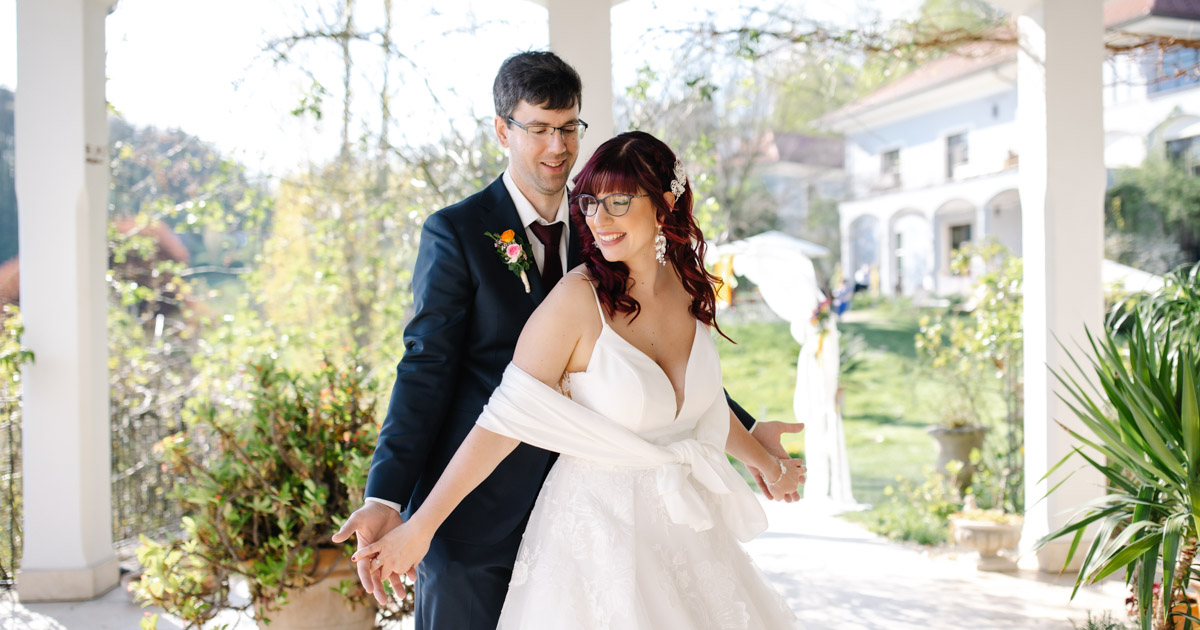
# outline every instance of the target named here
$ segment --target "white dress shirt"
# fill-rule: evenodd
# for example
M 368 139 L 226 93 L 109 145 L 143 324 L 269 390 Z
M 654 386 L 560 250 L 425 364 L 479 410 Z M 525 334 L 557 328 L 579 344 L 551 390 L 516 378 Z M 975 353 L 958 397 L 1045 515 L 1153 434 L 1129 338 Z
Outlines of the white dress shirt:
M 513 201 L 525 231 L 526 238 L 532 249 L 536 265 L 539 272 L 543 269 L 543 264 L 545 257 L 545 247 L 528 226 L 535 222 L 545 225 L 561 222 L 563 226 L 561 233 L 559 247 L 559 259 L 564 268 L 563 273 L 567 273 L 567 250 L 569 234 L 569 217 L 568 194 L 564 189 L 557 215 L 553 221 L 547 221 L 542 218 L 529 200 L 522 194 L 507 170 L 501 177 Z M 553 287 L 545 287 L 548 292 Z

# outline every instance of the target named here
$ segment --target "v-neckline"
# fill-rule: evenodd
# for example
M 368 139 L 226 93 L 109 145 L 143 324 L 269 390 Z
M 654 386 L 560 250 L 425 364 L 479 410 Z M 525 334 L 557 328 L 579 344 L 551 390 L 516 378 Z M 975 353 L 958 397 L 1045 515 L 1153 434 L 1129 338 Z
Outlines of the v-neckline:
M 684 368 L 683 380 L 680 391 L 680 399 L 676 401 L 676 411 L 673 419 L 678 420 L 688 399 L 687 392 L 688 377 L 690 372 L 691 360 L 695 354 L 695 347 L 699 337 L 699 320 L 695 320 L 696 324 L 693 330 L 693 338 L 689 348 L 689 353 Z M 602 316 L 602 326 L 621 341 L 650 363 L 654 365 L 670 386 L 674 398 L 675 390 L 675 385 L 663 367 L 646 353 L 621 335 L 608 323 L 607 319 Z

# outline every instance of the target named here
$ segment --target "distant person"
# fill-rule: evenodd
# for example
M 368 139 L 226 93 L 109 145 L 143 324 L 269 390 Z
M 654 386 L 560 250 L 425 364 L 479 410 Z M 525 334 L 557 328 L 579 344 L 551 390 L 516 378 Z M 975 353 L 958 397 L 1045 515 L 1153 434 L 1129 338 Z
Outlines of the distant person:
M 840 319 L 850 308 L 853 296 L 858 290 L 856 283 L 845 281 L 840 284 L 833 294 L 833 307 L 835 315 Z
M 862 264 L 854 273 L 854 285 L 853 292 L 856 293 L 869 289 L 870 285 L 871 273 L 870 266 L 866 264 Z

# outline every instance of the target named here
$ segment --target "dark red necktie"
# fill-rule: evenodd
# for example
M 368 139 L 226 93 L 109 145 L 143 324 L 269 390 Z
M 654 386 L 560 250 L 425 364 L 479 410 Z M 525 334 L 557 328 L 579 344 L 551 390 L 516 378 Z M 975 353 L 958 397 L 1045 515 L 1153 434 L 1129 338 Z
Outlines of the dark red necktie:
M 541 276 L 546 292 L 550 291 L 562 277 L 563 273 L 560 255 L 560 244 L 563 224 L 559 222 L 547 225 L 535 221 L 529 226 L 544 247 L 544 252 Z

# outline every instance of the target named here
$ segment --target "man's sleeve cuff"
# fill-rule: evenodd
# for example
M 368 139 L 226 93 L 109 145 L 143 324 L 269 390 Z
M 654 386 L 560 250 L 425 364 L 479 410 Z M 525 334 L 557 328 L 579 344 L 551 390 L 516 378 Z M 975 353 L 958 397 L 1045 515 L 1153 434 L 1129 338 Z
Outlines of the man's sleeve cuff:
M 398 514 L 402 515 L 404 510 L 400 504 L 383 499 L 372 497 L 367 497 L 364 501 L 382 504 L 394 509 Z

